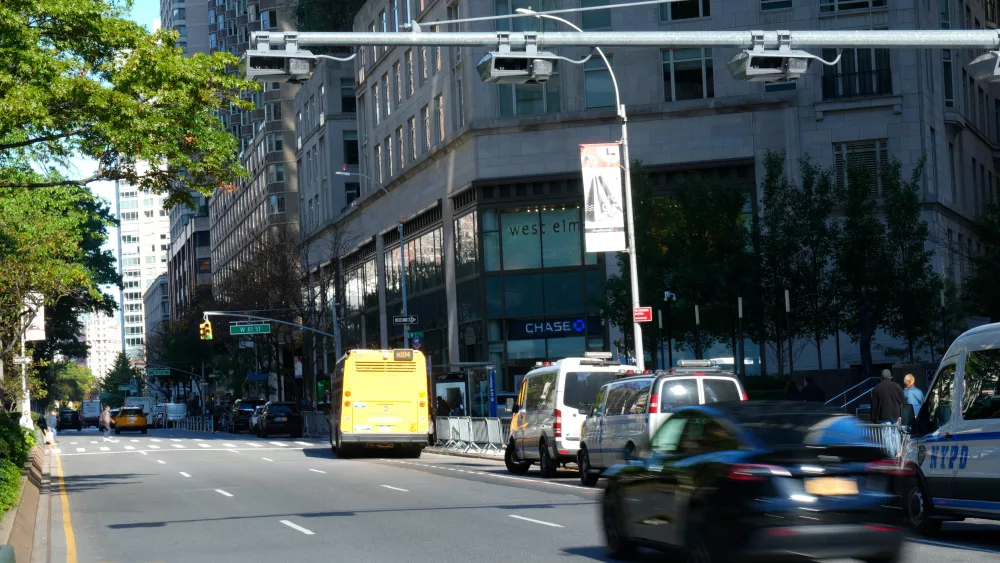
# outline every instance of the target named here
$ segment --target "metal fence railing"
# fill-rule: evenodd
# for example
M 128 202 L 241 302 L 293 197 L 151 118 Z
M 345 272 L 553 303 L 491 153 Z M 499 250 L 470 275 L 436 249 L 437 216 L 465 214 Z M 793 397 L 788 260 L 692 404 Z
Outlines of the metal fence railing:
M 325 438 L 329 437 L 329 418 L 322 411 L 312 411 L 308 412 L 303 412 L 303 437 L 308 438 Z
M 448 417 L 436 417 L 434 426 L 436 434 L 434 438 L 434 444 L 448 451 L 486 453 L 500 453 L 504 450 L 509 429 L 510 421 L 498 418 Z
M 895 458 L 902 458 L 908 441 L 908 434 L 903 432 L 903 428 L 899 423 L 893 424 L 879 424 L 863 423 L 861 425 L 867 438 L 873 443 L 883 448 L 883 451 L 889 456 Z
M 213 431 L 213 420 L 211 416 L 200 416 L 198 417 L 187 417 L 173 421 L 170 421 L 170 426 L 178 430 L 200 431 L 207 432 Z

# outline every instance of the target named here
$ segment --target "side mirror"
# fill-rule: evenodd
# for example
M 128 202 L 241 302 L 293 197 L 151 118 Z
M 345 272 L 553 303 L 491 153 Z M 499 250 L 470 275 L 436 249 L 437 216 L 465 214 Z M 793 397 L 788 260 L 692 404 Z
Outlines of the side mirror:
M 505 403 L 505 407 L 508 412 L 513 412 L 514 406 L 514 399 L 512 398 L 507 398 Z
M 510 409 L 509 409 L 513 414 L 517 414 L 520 410 L 520 409 L 519 405 L 515 404 L 514 403 Z

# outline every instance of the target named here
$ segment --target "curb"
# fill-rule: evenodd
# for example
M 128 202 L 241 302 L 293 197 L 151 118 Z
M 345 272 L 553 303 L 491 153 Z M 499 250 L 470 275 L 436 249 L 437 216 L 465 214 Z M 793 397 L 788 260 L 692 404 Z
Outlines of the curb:
M 47 493 L 47 472 L 45 468 L 48 455 L 44 449 L 36 445 L 32 450 L 22 472 L 22 485 L 18 503 L 0 518 L 0 543 L 12 548 L 16 561 L 31 562 L 33 549 L 35 545 L 35 534 L 41 497 Z M 4 561 L 9 553 L 4 553 Z
M 428 447 L 423 450 L 424 452 L 442 455 L 447 455 L 457 457 L 494 460 L 499 461 L 503 461 L 503 455 L 496 455 L 468 452 L 463 452 L 451 450 L 435 449 Z

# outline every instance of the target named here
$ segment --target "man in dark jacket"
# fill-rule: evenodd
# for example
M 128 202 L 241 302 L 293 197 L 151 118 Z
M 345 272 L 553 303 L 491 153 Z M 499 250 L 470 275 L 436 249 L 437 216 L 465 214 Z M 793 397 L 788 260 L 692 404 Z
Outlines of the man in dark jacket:
M 818 402 L 822 403 L 826 400 L 824 391 L 820 387 L 815 384 L 814 380 L 810 377 L 806 377 L 804 380 L 804 385 L 801 392 L 802 399 L 807 402 Z
M 897 424 L 900 418 L 902 405 L 907 402 L 901 386 L 893 381 L 890 370 L 886 369 L 882 373 L 882 381 L 875 386 L 871 393 L 871 402 L 870 419 L 872 423 L 878 423 L 884 425 L 883 434 L 883 446 L 886 452 L 891 455 L 897 455 L 900 446 L 901 438 Z

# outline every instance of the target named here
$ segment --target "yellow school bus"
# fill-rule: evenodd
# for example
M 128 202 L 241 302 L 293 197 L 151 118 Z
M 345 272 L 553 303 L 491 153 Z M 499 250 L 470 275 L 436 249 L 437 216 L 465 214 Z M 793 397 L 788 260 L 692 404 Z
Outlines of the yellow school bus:
M 419 457 L 428 440 L 428 383 L 425 357 L 420 351 L 411 349 L 377 350 L 358 349 L 349 351 L 339 359 L 331 376 L 330 444 L 339 457 L 348 457 L 360 450 L 370 448 L 394 449 L 412 457 Z

